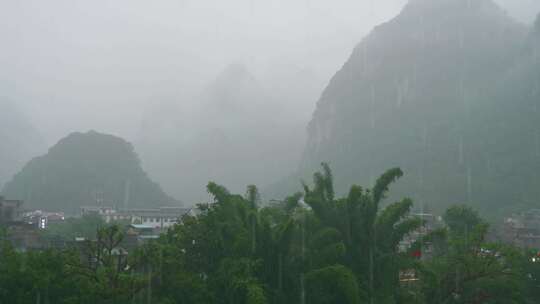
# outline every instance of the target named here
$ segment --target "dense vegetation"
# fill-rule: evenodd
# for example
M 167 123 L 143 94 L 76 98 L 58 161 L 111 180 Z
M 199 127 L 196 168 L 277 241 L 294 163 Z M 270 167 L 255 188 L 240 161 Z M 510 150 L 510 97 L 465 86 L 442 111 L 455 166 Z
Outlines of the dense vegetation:
M 103 205 L 122 208 L 125 204 L 129 207 L 167 206 L 176 203 L 173 199 L 163 192 L 159 185 L 153 182 L 142 169 L 138 158 L 131 145 L 120 138 L 91 131 L 87 133 L 74 133 L 63 139 L 49 150 L 47 154 L 33 159 L 4 187 L 2 194 L 11 199 L 25 200 L 25 207 L 54 211 L 62 211 L 72 214 L 79 214 L 79 207 L 83 205 L 95 205 L 99 203 Z
M 116 226 L 98 229 L 95 242 L 90 242 L 77 250 L 33 252 L 24 253 L 16 252 L 4 241 L 0 248 L 0 303 L 7 303 L 224 303 L 236 304 L 297 303 L 317 304 L 402 303 L 536 303 L 540 295 L 540 264 L 532 261 L 534 253 L 484 241 L 488 225 L 468 206 L 453 206 L 443 215 L 447 225 L 424 236 L 406 250 L 398 250 L 401 240 L 424 224 L 420 219 L 410 216 L 411 200 L 403 199 L 393 203 L 388 202 L 387 194 L 392 183 L 403 175 L 400 169 L 389 170 L 379 178 L 371 189 L 353 185 L 347 196 L 339 197 L 335 194 L 332 174 L 326 164 L 322 171 L 315 174 L 312 186 L 305 185 L 304 190 L 270 206 L 262 206 L 256 187 L 250 186 L 245 196 L 232 194 L 220 185 L 209 183 L 208 190 L 215 200 L 211 204 L 200 204 L 198 217 L 187 217 L 157 241 L 142 247 L 125 257 L 117 246 L 122 241 L 122 231 Z M 423 257 L 422 252 L 429 252 L 430 256 Z
M 518 210 L 534 207 L 540 194 L 540 128 L 540 74 L 538 20 L 535 28 L 525 26 L 513 21 L 491 0 L 411 0 L 397 17 L 375 28 L 354 50 L 348 60 L 332 79 L 321 96 L 309 128 L 309 138 L 300 176 L 306 176 L 322 161 L 329 161 L 338 173 L 336 179 L 342 187 L 337 188 L 338 193 L 346 193 L 344 186 L 353 181 L 372 182 L 375 176 L 389 165 L 401 167 L 409 173 L 395 193 L 412 197 L 420 204 L 430 204 L 433 210 L 442 211 L 451 204 L 469 202 L 491 218 L 504 216 Z M 294 184 L 295 177 L 274 188 L 284 189 Z

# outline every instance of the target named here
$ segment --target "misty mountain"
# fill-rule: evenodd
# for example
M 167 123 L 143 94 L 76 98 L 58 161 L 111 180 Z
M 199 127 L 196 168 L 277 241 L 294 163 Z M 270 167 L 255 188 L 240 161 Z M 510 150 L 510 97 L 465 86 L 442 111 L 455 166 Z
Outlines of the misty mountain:
M 205 186 L 210 180 L 224 184 L 232 190 L 242 192 L 248 184 L 264 185 L 281 178 L 292 167 L 296 166 L 300 158 L 305 136 L 305 122 L 292 110 L 288 110 L 284 101 L 274 99 L 277 95 L 267 89 L 244 65 L 234 64 L 228 66 L 195 97 L 197 106 L 193 109 L 182 109 L 180 105 L 160 104 L 159 108 L 168 110 L 155 111 L 160 115 L 150 115 L 143 125 L 141 140 L 137 145 L 142 152 L 142 156 L 149 169 L 166 189 L 177 196 L 194 203 L 206 198 Z
M 530 24 L 535 20 L 536 15 L 540 9 L 540 2 L 536 0 L 495 0 L 495 2 L 505 9 L 512 17 L 518 21 L 523 23 Z
M 397 17 L 377 27 L 356 47 L 348 60 L 332 79 L 322 94 L 308 129 L 309 134 L 302 165 L 302 170 L 296 179 L 313 171 L 321 161 L 328 161 L 334 169 L 338 185 L 358 184 L 371 185 L 376 177 L 390 167 L 400 166 L 405 170 L 406 177 L 398 183 L 396 195 L 410 195 L 420 205 L 428 205 L 439 210 L 445 206 L 457 203 L 471 203 L 493 214 L 535 204 L 534 198 L 539 196 L 540 142 L 538 135 L 539 117 L 537 113 L 539 76 L 537 67 L 538 50 L 528 29 L 512 20 L 492 0 L 411 0 Z
M 92 131 L 85 133 L 73 133 L 59 141 L 56 145 L 50 148 L 47 154 L 34 158 L 9 182 L 4 187 L 2 194 L 12 199 L 21 199 L 25 201 L 25 206 L 29 208 L 36 208 L 55 211 L 64 211 L 71 214 L 78 214 L 80 206 L 101 204 L 121 208 L 125 207 L 134 208 L 164 206 L 178 203 L 162 191 L 159 185 L 153 182 L 142 169 L 139 159 L 131 144 L 117 137 Z
M 40 135 L 37 131 L 29 122 L 23 113 L 13 104 L 0 98 L 0 187 L 12 177 L 16 172 L 22 168 L 25 163 L 40 153 L 44 148 L 44 144 Z

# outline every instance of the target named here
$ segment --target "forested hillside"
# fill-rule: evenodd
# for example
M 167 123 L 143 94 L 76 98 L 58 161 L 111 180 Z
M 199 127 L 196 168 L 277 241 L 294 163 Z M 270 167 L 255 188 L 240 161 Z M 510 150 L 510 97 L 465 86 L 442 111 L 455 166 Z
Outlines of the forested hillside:
M 64 211 L 70 214 L 78 214 L 81 205 L 94 205 L 98 203 L 113 207 L 140 207 L 165 206 L 178 203 L 161 190 L 160 186 L 152 181 L 143 170 L 136 154 L 129 143 L 120 138 L 91 131 L 87 133 L 74 133 L 61 140 L 49 150 L 47 154 L 33 159 L 4 187 L 2 194 L 12 199 L 24 199 L 26 207 L 55 211 Z
M 455 203 L 471 203 L 494 216 L 502 215 L 512 209 L 531 207 L 537 202 L 540 164 L 540 117 L 537 110 L 540 79 L 538 64 L 537 30 L 530 29 L 513 21 L 492 0 L 415 0 L 410 2 L 396 18 L 375 28 L 354 50 L 350 58 L 331 80 L 320 99 L 309 127 L 309 137 L 300 174 L 304 175 L 323 161 L 328 161 L 341 173 L 335 177 L 341 183 L 360 182 L 372 185 L 375 174 L 391 166 L 401 166 L 407 175 L 397 192 L 414 197 L 419 205 L 427 204 L 438 210 Z

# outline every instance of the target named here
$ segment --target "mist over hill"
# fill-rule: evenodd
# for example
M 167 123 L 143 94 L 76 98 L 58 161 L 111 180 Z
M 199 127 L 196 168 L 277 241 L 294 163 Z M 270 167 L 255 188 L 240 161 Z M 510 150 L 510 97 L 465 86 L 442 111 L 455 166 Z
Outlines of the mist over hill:
M 540 0 L 96 0 L 0 1 L 0 209 L 0 304 L 203 304 L 540 304 L 540 13 Z M 91 215 L 84 211 L 96 208 L 106 211 Z
M 322 160 L 332 160 L 344 154 L 343 164 L 355 159 L 367 152 L 346 146 L 366 146 L 366 130 L 348 140 L 344 134 L 361 125 L 354 120 L 373 122 L 380 141 L 392 142 L 405 137 L 405 133 L 384 134 L 399 124 L 408 131 L 408 139 L 424 142 L 424 134 L 433 154 L 442 159 L 444 153 L 461 154 L 465 162 L 467 150 L 473 147 L 463 130 L 463 145 L 458 134 L 448 138 L 447 151 L 434 140 L 449 118 L 464 129 L 467 124 L 458 120 L 456 100 L 472 100 L 476 103 L 494 102 L 509 91 L 502 84 L 500 94 L 493 88 L 510 74 L 525 75 L 517 62 L 532 56 L 525 54 L 530 24 L 540 5 L 537 0 L 495 0 L 504 10 L 487 1 L 412 0 L 399 16 L 379 27 L 358 46 L 343 69 L 326 89 L 309 130 L 309 142 L 303 162 L 299 162 L 306 137 L 305 130 L 322 91 L 335 71 L 347 58 L 351 49 L 373 26 L 397 14 L 408 0 L 361 1 L 341 0 L 334 3 L 319 1 L 228 2 L 212 1 L 167 1 L 157 4 L 144 1 L 127 1 L 126 5 L 54 1 L 46 3 L 1 3 L 0 14 L 10 26 L 0 29 L 5 39 L 4 55 L 0 59 L 0 91 L 21 109 L 49 145 L 72 131 L 98 129 L 133 142 L 148 172 L 169 193 L 192 204 L 206 197 L 205 184 L 211 179 L 227 185 L 232 191 L 242 192 L 246 184 L 256 183 L 264 188 L 301 165 L 301 173 L 284 183 L 289 192 L 298 190 L 299 180 Z M 11 160 L 0 163 L 0 183 L 7 180 L 34 155 L 14 152 L 33 140 L 24 134 L 4 142 L 12 148 L 1 151 Z M 321 144 L 341 143 L 335 147 L 320 148 L 316 143 L 321 137 L 317 128 L 336 137 Z M 370 177 L 359 181 L 369 183 L 385 165 L 374 162 L 371 170 L 360 175 Z M 332 120 L 336 123 L 335 130 L 325 129 L 325 115 L 331 116 L 333 106 L 339 113 Z M 368 153 L 386 160 L 389 156 L 376 147 Z M 421 176 L 419 167 L 399 158 L 394 163 L 404 163 Z M 399 116 L 388 110 L 390 104 L 401 104 Z M 345 165 L 345 176 L 356 176 L 354 166 Z M 19 164 L 12 169 L 13 156 L 20 157 Z M 416 163 L 421 163 L 419 149 L 415 149 Z M 527 135 L 528 143 L 535 143 L 534 136 Z M 462 202 L 466 195 L 455 199 Z
M 536 0 L 495 0 L 495 2 L 505 9 L 508 13 L 512 17 L 519 22 L 526 24 L 532 24 L 534 21 L 538 12 L 540 11 L 540 2 Z
M 248 184 L 265 185 L 281 178 L 293 167 L 297 166 L 305 139 L 305 131 L 306 115 L 295 106 L 287 107 L 287 99 L 275 100 L 276 93 L 270 92 L 243 64 L 233 64 L 228 66 L 195 97 L 197 106 L 195 109 L 183 109 L 179 104 L 172 102 L 160 105 L 152 115 L 147 116 L 141 131 L 141 139 L 136 143 L 149 169 L 167 190 L 182 199 L 194 203 L 199 202 L 207 197 L 205 187 L 208 181 L 215 181 L 223 184 L 234 191 L 243 192 Z M 307 94 L 296 92 L 289 95 L 290 99 Z
M 0 187 L 12 177 L 27 161 L 36 156 L 44 150 L 44 143 L 40 135 L 20 110 L 12 103 L 4 99 L 0 99 Z
M 407 176 L 400 182 L 396 193 L 412 196 L 419 205 L 428 205 L 439 210 L 448 205 L 458 203 L 470 203 L 493 215 L 533 206 L 538 195 L 540 160 L 536 147 L 540 120 L 536 109 L 538 102 L 538 48 L 534 41 L 532 30 L 514 21 L 491 0 L 411 0 L 397 17 L 377 27 L 356 47 L 348 60 L 331 80 L 321 96 L 308 129 L 309 133 L 301 172 L 290 179 L 297 179 L 313 171 L 321 161 L 328 161 L 335 170 L 337 185 L 346 185 L 352 182 L 370 186 L 378 174 L 391 167 L 401 166 Z M 289 181 L 275 187 L 288 188 Z
M 163 192 L 159 185 L 153 182 L 142 169 L 138 156 L 134 151 L 132 145 L 120 138 L 91 131 L 86 133 L 73 133 L 59 141 L 56 145 L 50 148 L 47 154 L 34 158 L 9 182 L 5 186 L 1 194 L 12 199 L 20 199 L 25 201 L 25 207 L 53 211 L 62 211 L 75 215 L 80 212 L 80 206 L 101 204 L 107 206 L 121 208 L 143 208 L 174 205 L 179 203 Z

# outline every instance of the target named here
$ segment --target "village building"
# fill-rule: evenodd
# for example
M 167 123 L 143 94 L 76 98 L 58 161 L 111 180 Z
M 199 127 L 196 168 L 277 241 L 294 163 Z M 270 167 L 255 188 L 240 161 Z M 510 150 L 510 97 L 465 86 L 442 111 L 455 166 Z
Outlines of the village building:
M 59 223 L 63 222 L 65 219 L 65 214 L 62 212 L 48 212 L 40 210 L 33 210 L 35 211 L 30 211 L 23 213 L 22 218 L 24 222 L 34 225 L 40 229 L 47 229 L 50 224 Z
M 22 209 L 23 201 L 17 200 L 8 200 L 1 196 L 0 197 L 0 225 L 6 225 L 13 222 L 20 220 L 23 212 Z
M 135 224 L 147 226 L 157 230 L 165 230 L 181 222 L 182 218 L 187 215 L 194 215 L 192 208 L 176 207 L 163 207 L 151 209 L 138 209 L 116 210 L 110 207 L 86 206 L 81 207 L 81 215 L 98 215 L 107 223 L 119 221 L 120 222 L 125 221 L 129 224 Z
M 503 225 L 501 233 L 502 241 L 509 244 L 522 248 L 529 249 L 540 249 L 540 209 L 533 209 L 520 214 L 515 214 L 505 219 Z
M 399 245 L 400 252 L 405 252 L 409 250 L 414 243 L 421 240 L 430 233 L 439 228 L 443 227 L 443 222 L 441 216 L 436 216 L 430 213 L 413 213 L 407 218 L 418 218 L 424 222 L 422 226 L 405 236 Z M 432 247 L 430 243 L 423 243 L 419 252 L 412 253 L 419 257 L 424 258 L 430 258 L 432 251 Z
M 45 248 L 46 246 L 37 226 L 24 220 L 23 201 L 19 200 L 9 200 L 0 196 L 0 226 L 3 226 L 6 230 L 6 238 L 13 246 L 16 250 L 20 251 L 37 250 Z

